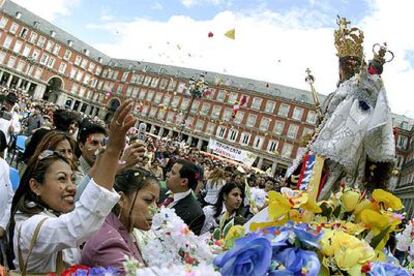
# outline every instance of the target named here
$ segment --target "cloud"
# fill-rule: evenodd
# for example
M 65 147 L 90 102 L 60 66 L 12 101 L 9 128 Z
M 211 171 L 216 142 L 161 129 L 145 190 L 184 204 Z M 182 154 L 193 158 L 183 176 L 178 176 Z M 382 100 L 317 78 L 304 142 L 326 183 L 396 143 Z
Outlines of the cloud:
M 199 5 L 206 4 L 218 5 L 222 4 L 226 2 L 230 2 L 227 0 L 180 0 L 182 4 L 183 5 L 187 7 L 187 8 Z
M 331 20 L 333 15 L 318 11 L 302 9 L 293 9 L 287 12 L 281 13 L 262 8 L 260 10 L 245 12 L 224 11 L 209 20 L 199 21 L 187 16 L 173 16 L 166 22 L 140 18 L 128 22 L 116 21 L 88 27 L 106 32 L 119 31 L 112 42 L 95 44 L 97 48 L 111 56 L 193 68 L 234 75 L 309 90 L 304 80 L 306 67 L 311 68 L 316 79 L 315 86 L 320 93 L 327 94 L 335 89 L 338 78 L 338 66 L 333 43 L 333 29 Z M 388 92 L 388 96 L 393 112 L 414 116 L 412 104 L 414 97 L 411 91 L 414 79 L 414 67 L 407 58 L 412 51 L 414 40 L 413 34 L 409 31 L 410 25 L 402 21 L 409 17 L 408 11 L 414 10 L 406 4 L 400 7 L 404 12 L 402 17 L 398 10 L 386 1 L 379 0 L 370 2 L 368 13 L 360 22 L 352 22 L 364 29 L 366 36 L 366 56 L 371 58 L 370 47 L 374 42 L 388 41 L 396 56 L 395 60 L 386 66 L 383 78 Z M 236 31 L 236 40 L 225 38 L 224 33 L 234 27 Z M 207 37 L 209 32 L 215 33 L 212 38 Z
M 13 0 L 13 1 L 34 13 L 47 20 L 53 22 L 57 16 L 67 16 L 71 14 L 71 9 L 79 4 L 80 0 Z

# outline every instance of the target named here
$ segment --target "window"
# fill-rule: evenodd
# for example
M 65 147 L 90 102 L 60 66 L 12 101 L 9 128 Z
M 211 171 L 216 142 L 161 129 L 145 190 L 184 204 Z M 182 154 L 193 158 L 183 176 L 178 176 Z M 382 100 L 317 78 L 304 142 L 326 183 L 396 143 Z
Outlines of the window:
M 61 48 L 61 46 L 60 45 L 56 43 L 54 48 L 53 49 L 53 53 L 54 55 L 58 55 Z
M 185 122 L 185 125 L 190 128 L 193 128 L 194 118 L 192 117 L 188 117 Z
M 231 93 L 228 99 L 228 103 L 231 104 L 235 104 L 237 100 L 238 96 L 238 94 L 236 93 Z
M 180 98 L 179 96 L 175 96 L 173 99 L 171 104 L 173 108 L 177 108 L 178 104 L 179 104 Z
M 42 36 L 39 36 L 39 38 L 37 42 L 37 46 L 41 48 L 43 48 L 46 42 L 46 38 Z
M 143 107 L 141 111 L 142 116 L 147 116 L 148 114 L 149 107 L 150 106 L 147 105 L 143 106 Z
M 289 158 L 291 157 L 293 148 L 293 145 L 288 143 L 286 143 L 283 145 L 282 152 L 282 156 Z
M 156 88 L 157 87 L 159 82 L 159 78 L 153 78 L 151 82 L 151 85 L 149 85 L 153 88 Z
M 8 18 L 3 16 L 0 20 L 0 28 L 4 29 L 8 21 Z
M 90 84 L 90 81 L 91 75 L 90 75 L 87 73 L 86 73 L 84 78 L 83 80 L 83 84 L 88 85 Z M 122 92 L 117 92 L 120 93 Z
M 97 66 L 95 71 L 95 75 L 100 75 L 102 71 L 102 67 L 101 66 Z
M 167 88 L 167 91 L 173 91 L 175 88 L 177 84 L 177 81 L 171 78 Z
M 247 125 L 249 127 L 255 127 L 257 118 L 257 116 L 253 114 L 249 114 L 247 118 L 246 126 Z
M 227 122 L 231 120 L 232 112 L 233 112 L 231 108 L 226 108 L 223 113 L 223 120 Z
M 13 51 L 16 53 L 20 53 L 21 50 L 23 45 L 23 42 L 19 40 L 16 40 L 15 45 L 14 43 Z
M 263 117 L 260 123 L 260 130 L 265 131 L 267 131 L 269 127 L 271 120 L 272 119 L 268 118 Z
M 129 72 L 124 72 L 121 79 L 122 82 L 126 82 L 129 74 Z
M 278 143 L 280 143 L 276 140 L 270 140 L 268 143 L 267 151 L 272 153 L 276 152 L 278 148 Z
M 293 119 L 300 121 L 302 120 L 302 116 L 304 111 L 304 109 L 299 107 L 294 107 L 294 108 L 292 116 Z
M 264 140 L 264 137 L 260 136 L 256 136 L 254 141 L 253 146 L 255 149 L 259 149 L 260 150 L 262 148 Z
M 54 42 L 50 40 L 49 40 L 46 45 L 46 46 L 45 50 L 49 52 L 52 52 L 52 50 L 54 46 Z
M 214 132 L 215 128 L 215 124 L 210 122 L 207 124 L 207 126 L 205 131 L 208 135 L 212 135 Z
M 252 103 L 251 108 L 256 110 L 260 110 L 263 99 L 258 97 L 254 97 Z
M 24 68 L 26 64 L 24 61 L 20 60 L 18 63 L 17 68 L 15 68 L 19 71 L 23 71 Z
M 316 122 L 316 112 L 311 110 L 309 110 L 307 114 L 306 122 L 310 123 L 311 124 L 315 124 Z
M 232 142 L 235 142 L 237 138 L 238 134 L 238 131 L 233 129 L 230 129 L 228 136 L 228 140 Z
M 136 83 L 137 84 L 142 84 L 145 78 L 145 75 L 141 74 L 139 74 L 138 76 L 137 74 Z
M 26 57 L 28 57 L 30 55 L 31 47 L 32 46 L 26 45 L 25 45 L 22 55 Z
M 147 89 L 141 89 L 141 90 L 138 97 L 141 101 L 142 100 L 145 98 L 147 91 Z
M 177 88 L 177 92 L 179 93 L 183 93 L 186 87 L 186 83 L 182 82 L 180 82 Z
M 294 124 L 290 124 L 288 130 L 287 137 L 292 139 L 296 139 L 297 134 L 299 127 L 299 126 Z
M 214 105 L 213 109 L 212 110 L 211 117 L 214 119 L 218 119 L 220 116 L 221 111 L 222 107 L 218 105 Z
M 189 105 L 190 99 L 188 98 L 183 98 L 183 100 L 181 102 L 181 109 L 185 111 L 187 111 L 187 109 Z
M 13 67 L 13 69 L 16 63 L 16 58 L 12 56 L 10 56 L 8 61 L 8 65 L 9 67 Z
M 282 135 L 284 129 L 285 123 L 281 121 L 276 121 L 274 127 L 274 133 L 277 135 Z
M 58 73 L 65 74 L 66 68 L 67 67 L 66 63 L 62 62 L 61 63 L 58 70 L 60 72 Z
M 194 113 L 198 112 L 199 106 L 200 106 L 200 102 L 199 100 L 195 100 L 194 102 L 193 100 L 193 103 L 191 107 L 191 112 Z
M 40 64 L 45 65 L 46 65 L 49 58 L 49 55 L 45 53 L 44 52 L 40 60 Z
M 279 108 L 278 115 L 283 117 L 287 117 L 289 112 L 290 106 L 287 104 L 282 103 Z
M 218 126 L 216 133 L 216 137 L 220 138 L 224 138 L 225 137 L 226 129 L 226 128 L 222 126 Z
M 162 109 L 159 109 L 157 116 L 158 119 L 163 121 L 165 116 L 165 110 L 161 108 Z
M 169 106 L 171 100 L 171 96 L 167 95 L 165 95 L 163 99 L 163 103 L 165 107 Z
M 170 111 L 167 116 L 167 122 L 173 122 L 174 118 L 174 112 Z
M 225 102 L 224 101 L 226 95 L 226 91 L 224 90 L 219 90 L 219 92 L 218 92 L 216 100 L 221 102 Z
M 4 47 L 8 49 L 9 49 L 11 44 L 13 40 L 13 37 L 9 35 L 5 38 L 5 40 L 3 44 Z
M 251 135 L 249 133 L 245 132 L 244 131 L 241 135 L 240 143 L 243 145 L 248 145 L 250 140 Z
M 29 38 L 29 42 L 33 44 L 35 44 L 36 40 L 37 40 L 38 34 L 34 32 L 31 32 Z
M 235 123 L 240 124 L 242 123 L 244 118 L 245 112 L 243 111 L 238 111 L 236 114 L 234 121 Z
M 13 22 L 10 28 L 10 33 L 15 34 L 16 34 L 17 30 L 18 30 L 19 26 L 17 23 Z
M 147 99 L 148 101 L 152 101 L 155 93 L 153 90 L 149 90 L 147 94 L 146 100 Z
M 72 67 L 70 74 L 70 78 L 74 79 L 77 73 L 77 69 L 74 67 Z
M 151 81 L 151 76 L 146 76 L 143 83 L 144 86 L 149 86 Z
M 80 82 L 82 80 L 84 73 L 83 72 L 79 70 L 77 75 L 76 76 L 76 80 Z M 113 83 L 112 86 L 111 88 L 113 87 Z M 113 91 L 112 90 L 112 89 L 109 90 Z
M 133 99 L 137 98 L 137 96 L 139 92 L 139 88 L 134 88 L 132 94 L 132 98 L 135 98 Z
M 51 57 L 50 58 L 47 63 L 47 67 L 52 68 L 53 68 L 55 62 L 55 58 Z
M 156 107 L 152 107 L 150 111 L 149 115 L 151 118 L 155 118 L 156 112 L 157 114 L 157 108 Z
M 306 127 L 305 127 L 302 133 L 302 137 L 309 134 L 313 134 L 314 133 L 313 129 Z
M 210 108 L 210 104 L 208 103 L 203 103 L 202 107 L 201 108 L 200 114 L 205 116 L 206 115 L 209 113 Z
M 160 84 L 159 88 L 161 89 L 165 89 L 167 87 L 168 83 L 168 79 L 163 78 L 163 80 L 162 78 Z
M 23 27 L 20 33 L 20 37 L 24 39 L 25 39 L 28 33 L 28 29 Z
M 3 63 L 4 59 L 5 59 L 6 53 L 1 51 L 0 52 L 0 63 Z
M 198 131 L 202 131 L 203 127 L 204 127 L 204 123 L 206 123 L 202 120 L 197 120 L 197 122 L 195 126 L 195 129 Z
M 273 101 L 268 100 L 266 103 L 265 110 L 265 112 L 269 113 L 273 113 L 274 111 L 275 106 L 275 102 Z
M 63 59 L 68 60 L 70 59 L 72 52 L 70 50 L 66 49 L 64 54 Z
M 74 64 L 78 66 L 80 65 L 82 61 L 82 57 L 78 55 L 77 55 L 75 59 L 75 60 Z
M 398 137 L 398 141 L 397 146 L 402 149 L 406 149 L 408 142 L 408 141 L 407 137 L 401 135 Z
M 95 64 L 96 63 L 90 62 L 88 67 L 88 71 L 90 72 L 94 72 L 93 71 L 95 68 Z
M 88 60 L 87 59 L 83 59 L 81 63 L 81 68 L 86 69 L 88 62 Z
M 159 104 L 160 103 L 162 98 L 162 94 L 161 93 L 157 93 L 155 96 L 154 101 L 154 103 Z

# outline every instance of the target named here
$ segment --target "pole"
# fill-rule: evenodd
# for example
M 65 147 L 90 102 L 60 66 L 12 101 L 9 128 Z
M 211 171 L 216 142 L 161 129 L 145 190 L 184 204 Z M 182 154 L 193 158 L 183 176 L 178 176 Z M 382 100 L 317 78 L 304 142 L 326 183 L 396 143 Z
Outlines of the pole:
M 317 114 L 320 119 L 323 117 L 321 108 L 319 98 L 317 94 L 316 90 L 313 84 L 314 84 L 315 79 L 313 75 L 311 75 L 311 71 L 308 67 L 305 72 L 307 73 L 307 78 L 306 76 L 305 80 L 310 86 L 313 99 L 316 109 Z

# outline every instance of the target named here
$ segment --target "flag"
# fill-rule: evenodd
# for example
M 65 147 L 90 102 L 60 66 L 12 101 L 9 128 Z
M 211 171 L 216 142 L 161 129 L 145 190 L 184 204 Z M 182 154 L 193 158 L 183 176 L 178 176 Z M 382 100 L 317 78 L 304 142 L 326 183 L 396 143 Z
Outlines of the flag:
M 303 163 L 297 184 L 299 190 L 307 191 L 310 198 L 316 200 L 318 196 L 322 173 L 324 162 L 324 158 L 318 155 L 312 154 L 307 154 L 304 158 Z
M 235 30 L 234 28 L 232 29 L 227 31 L 224 35 L 229 38 L 234 40 L 235 38 Z
M 233 109 L 232 118 L 234 119 L 237 113 L 241 106 L 242 106 L 246 103 L 247 99 L 245 95 L 243 95 L 241 99 L 239 100 L 241 101 L 236 102 L 234 106 L 233 105 Z

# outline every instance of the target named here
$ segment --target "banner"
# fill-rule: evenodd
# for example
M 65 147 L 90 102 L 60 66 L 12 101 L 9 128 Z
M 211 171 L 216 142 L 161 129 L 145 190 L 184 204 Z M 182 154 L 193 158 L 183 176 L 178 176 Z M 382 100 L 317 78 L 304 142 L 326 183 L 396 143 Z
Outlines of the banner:
M 220 142 L 216 140 L 210 138 L 208 148 L 212 150 L 214 153 L 227 158 L 238 161 L 250 166 L 253 164 L 257 157 L 258 156 L 250 152 L 240 149 L 234 147 Z
M 319 189 L 322 173 L 323 166 L 324 164 L 324 160 L 321 156 L 313 154 L 308 154 L 304 156 L 303 164 L 297 185 L 299 190 L 307 191 L 310 197 L 315 200 L 317 199 L 319 193 Z

